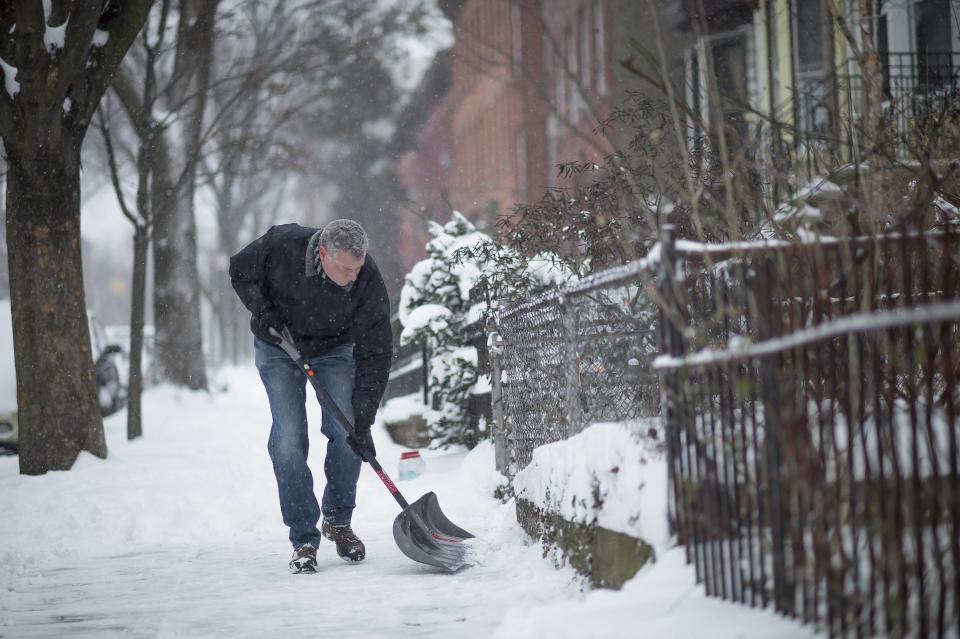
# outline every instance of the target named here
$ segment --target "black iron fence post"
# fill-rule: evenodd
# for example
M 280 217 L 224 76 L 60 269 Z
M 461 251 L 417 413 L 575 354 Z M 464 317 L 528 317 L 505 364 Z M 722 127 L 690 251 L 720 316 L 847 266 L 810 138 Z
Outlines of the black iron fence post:
M 671 531 L 677 534 L 679 542 L 687 548 L 687 561 L 691 560 L 688 541 L 688 531 L 683 516 L 685 496 L 681 483 L 684 479 L 682 469 L 676 466 L 682 463 L 680 429 L 685 422 L 680 414 L 681 407 L 678 395 L 681 374 L 671 370 L 664 377 L 661 384 L 661 416 L 667 448 L 668 487 L 673 497 L 668 500 Z M 660 260 L 656 284 L 662 299 L 658 312 L 658 329 L 660 352 L 675 357 L 683 356 L 684 350 L 682 333 L 675 324 L 675 318 L 683 316 L 674 288 L 676 257 L 673 225 L 663 225 L 660 230 Z

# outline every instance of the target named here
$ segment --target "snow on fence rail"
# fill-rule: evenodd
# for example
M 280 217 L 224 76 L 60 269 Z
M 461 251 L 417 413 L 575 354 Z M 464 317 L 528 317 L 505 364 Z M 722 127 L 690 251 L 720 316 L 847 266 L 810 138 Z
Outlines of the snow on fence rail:
M 948 232 L 891 235 L 756 249 L 698 252 L 688 258 L 665 238 L 667 276 L 661 279 L 663 350 L 659 363 L 676 528 L 709 594 L 752 605 L 768 606 L 817 626 L 832 636 L 955 637 L 960 631 L 958 575 L 960 571 L 960 493 L 957 404 L 960 400 L 960 267 L 957 260 L 960 234 Z

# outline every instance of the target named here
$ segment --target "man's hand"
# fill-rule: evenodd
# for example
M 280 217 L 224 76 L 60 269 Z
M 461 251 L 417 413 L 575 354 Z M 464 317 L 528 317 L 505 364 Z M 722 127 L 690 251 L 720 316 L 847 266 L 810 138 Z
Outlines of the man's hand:
M 270 329 L 273 329 L 277 334 L 282 334 L 284 329 L 284 323 L 283 318 L 280 313 L 275 307 L 268 305 L 261 310 L 257 316 L 256 321 L 257 329 L 261 334 L 274 343 L 280 343 L 281 339 L 272 333 Z
M 354 434 L 348 435 L 347 442 L 357 455 L 363 458 L 365 452 L 371 457 L 376 457 L 376 451 L 373 440 L 370 426 L 356 428 Z

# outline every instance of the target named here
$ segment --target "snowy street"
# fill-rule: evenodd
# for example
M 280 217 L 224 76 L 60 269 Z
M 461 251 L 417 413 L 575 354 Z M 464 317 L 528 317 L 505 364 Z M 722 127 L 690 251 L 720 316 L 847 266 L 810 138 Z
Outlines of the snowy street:
M 159 387 L 147 392 L 145 438 L 131 445 L 124 439 L 125 413 L 106 419 L 110 456 L 105 463 L 85 454 L 71 472 L 36 477 L 18 476 L 16 457 L 0 457 L 0 513 L 0 637 L 427 637 L 522 637 L 593 636 L 599 628 L 609 637 L 636 636 L 642 626 L 653 636 L 697 636 L 706 624 L 714 637 L 812 636 L 810 631 L 772 615 L 705 599 L 677 549 L 618 592 L 581 593 L 581 581 L 570 568 L 556 570 L 537 544 L 531 544 L 515 520 L 512 503 L 502 504 L 491 496 L 501 478 L 493 471 L 492 448 L 486 443 L 469 454 L 425 452 L 427 472 L 416 480 L 398 484 L 409 500 L 433 489 L 450 519 L 480 537 L 476 548 L 483 563 L 450 576 L 412 562 L 399 552 L 390 533 L 397 506 L 368 467 L 362 471 L 354 528 L 367 545 L 368 559 L 358 567 L 344 564 L 327 541 L 318 552 L 319 574 L 291 576 L 286 567 L 290 552 L 275 493 L 275 483 L 265 446 L 269 423 L 266 401 L 254 368 L 231 369 L 218 380 L 219 390 L 210 395 Z M 401 449 L 377 431 L 378 456 L 394 477 Z M 323 444 L 314 437 L 313 469 Z M 310 423 L 319 423 L 319 411 L 311 401 Z

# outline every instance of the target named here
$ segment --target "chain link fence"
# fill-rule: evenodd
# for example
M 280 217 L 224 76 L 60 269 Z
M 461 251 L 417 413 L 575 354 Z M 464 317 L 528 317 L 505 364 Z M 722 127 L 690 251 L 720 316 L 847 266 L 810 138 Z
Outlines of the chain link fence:
M 649 292 L 653 274 L 648 263 L 642 260 L 585 279 L 502 309 L 499 318 L 499 335 L 493 337 L 494 427 L 498 469 L 510 477 L 529 463 L 535 447 L 570 437 L 597 422 L 628 422 L 659 415 L 659 382 L 649 366 L 658 349 L 657 308 Z

